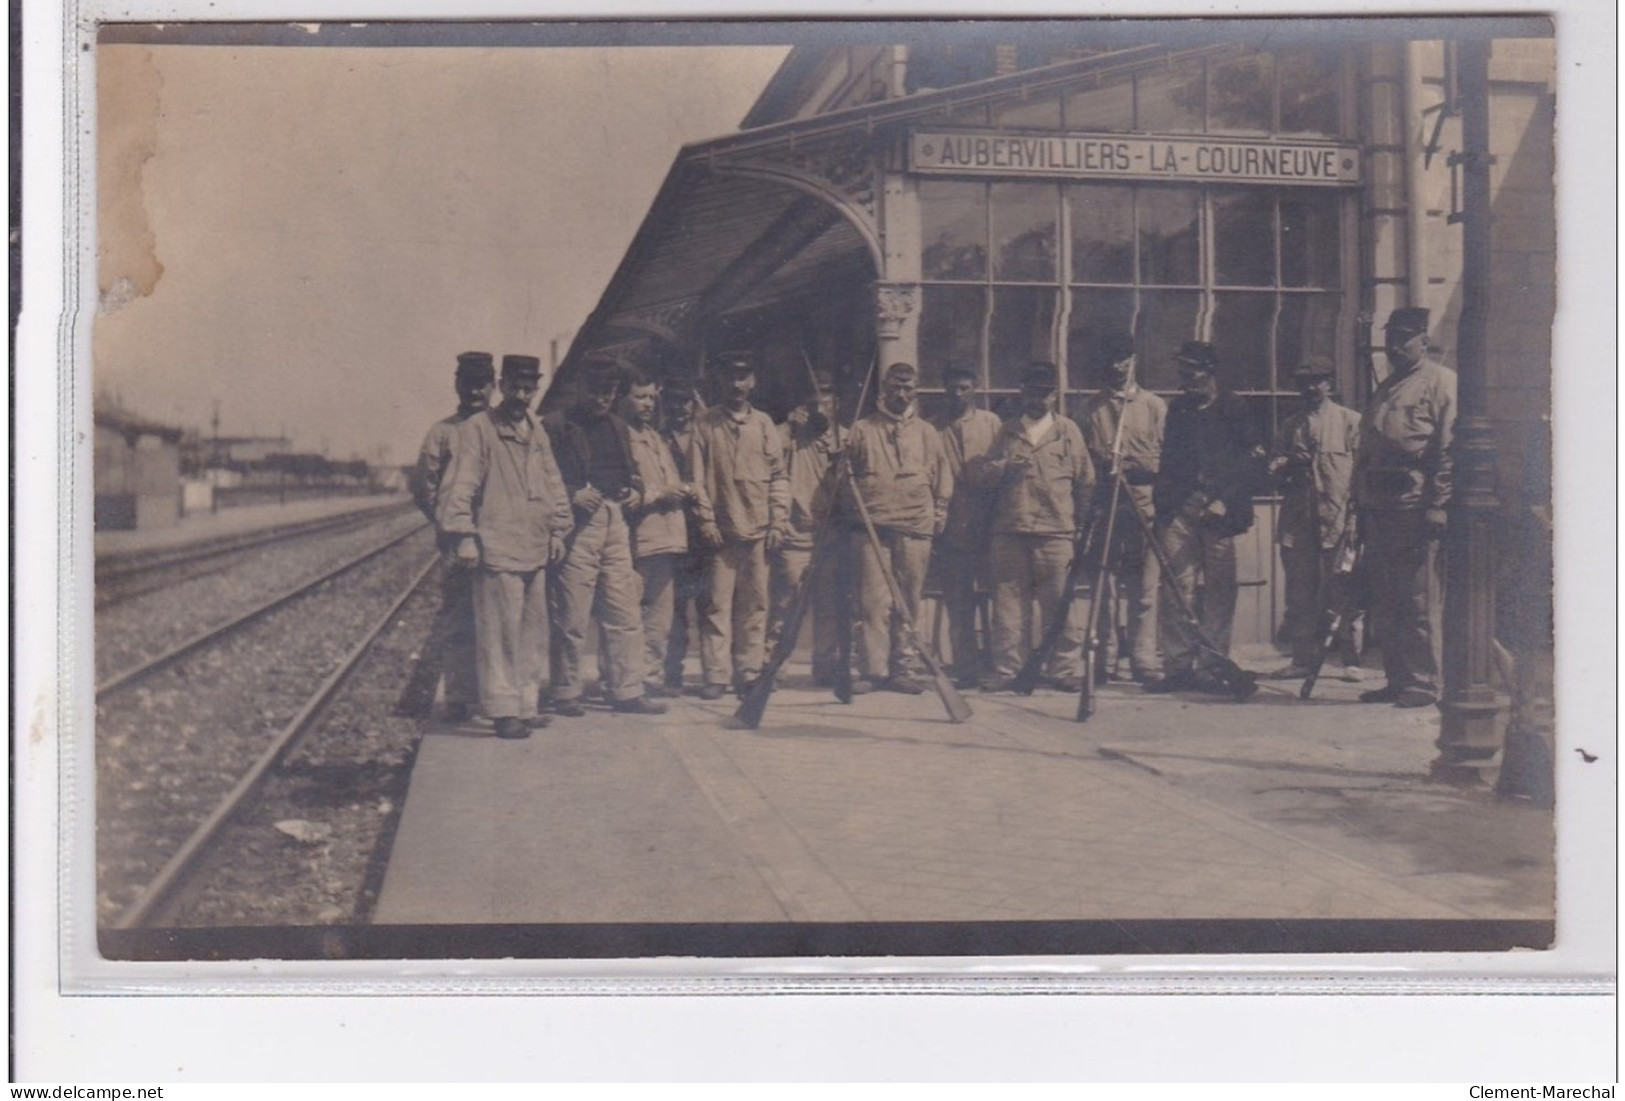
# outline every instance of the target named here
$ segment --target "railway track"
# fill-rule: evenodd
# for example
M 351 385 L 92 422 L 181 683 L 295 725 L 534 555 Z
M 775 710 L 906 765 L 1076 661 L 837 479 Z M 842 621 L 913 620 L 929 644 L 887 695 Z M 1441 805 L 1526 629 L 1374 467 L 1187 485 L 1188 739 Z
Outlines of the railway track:
M 385 505 L 258 530 L 227 535 L 199 543 L 99 556 L 94 567 L 95 607 L 99 610 L 189 580 L 231 568 L 244 553 L 311 536 L 355 530 L 388 517 L 408 512 L 414 507 L 410 501 L 392 501 Z
M 127 929 L 164 925 L 184 907 L 192 879 L 205 862 L 210 849 L 225 828 L 253 799 L 288 754 L 318 723 L 360 665 L 409 600 L 420 590 L 438 562 L 433 556 L 412 574 L 408 583 L 287 722 L 271 738 L 247 769 L 145 886 L 136 901 L 121 913 L 113 927 Z

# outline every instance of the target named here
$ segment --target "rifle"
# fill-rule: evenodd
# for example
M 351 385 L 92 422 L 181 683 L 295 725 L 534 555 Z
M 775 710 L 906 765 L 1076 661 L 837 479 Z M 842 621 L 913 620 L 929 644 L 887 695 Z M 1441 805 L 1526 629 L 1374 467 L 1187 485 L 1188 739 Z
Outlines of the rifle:
M 830 551 L 830 544 L 838 538 L 833 519 L 835 511 L 834 502 L 850 462 L 843 447 L 825 478 L 833 485 L 825 515 L 819 519 L 808 566 L 800 581 L 773 651 L 759 676 L 736 710 L 734 718 L 748 728 L 755 729 L 759 726 L 774 688 L 776 676 L 793 653 L 810 601 L 812 585 L 822 556 Z M 842 702 L 851 702 L 849 669 L 844 677 L 848 693 Z M 860 406 L 867 391 L 869 379 L 866 375 Z M 846 624 L 845 636 L 850 637 L 850 627 Z
M 1059 610 L 1051 618 L 1049 626 L 1039 644 L 1031 651 L 1010 683 L 1012 691 L 1021 695 L 1031 695 L 1036 688 L 1043 670 L 1067 626 L 1068 613 L 1092 549 L 1098 521 L 1091 518 L 1081 537 L 1074 546 L 1074 552 L 1063 587 Z M 1084 661 L 1089 661 L 1086 640 Z
M 1338 605 L 1322 612 L 1322 627 L 1314 656 L 1309 664 L 1307 674 L 1299 692 L 1299 699 L 1309 699 L 1319 679 L 1324 663 L 1347 624 L 1359 610 L 1359 588 L 1354 579 L 1356 570 L 1361 563 L 1360 547 L 1357 539 L 1353 537 L 1354 526 L 1351 522 L 1338 545 L 1333 570 L 1334 575 L 1345 578 L 1346 591 Z
M 1152 551 L 1156 556 L 1161 568 L 1161 583 L 1180 615 L 1184 618 L 1198 649 L 1204 652 L 1216 665 L 1218 674 L 1237 703 L 1247 699 L 1257 691 L 1256 675 L 1243 669 L 1209 639 L 1197 615 L 1175 583 L 1172 566 L 1156 534 L 1152 522 L 1124 484 L 1124 493 Z M 1120 484 L 1124 481 L 1120 471 L 1115 475 Z
M 1075 720 L 1084 723 L 1092 717 L 1095 707 L 1096 650 L 1103 658 L 1105 649 L 1100 640 L 1099 620 L 1101 601 L 1110 565 L 1118 504 L 1124 488 L 1121 472 L 1121 450 L 1123 430 L 1128 411 L 1127 388 L 1133 385 L 1133 362 L 1125 386 L 1125 399 L 1123 409 L 1119 410 L 1108 471 L 1112 479 L 1104 542 L 1102 543 L 1100 561 L 1091 594 L 1084 644 L 1084 670 Z

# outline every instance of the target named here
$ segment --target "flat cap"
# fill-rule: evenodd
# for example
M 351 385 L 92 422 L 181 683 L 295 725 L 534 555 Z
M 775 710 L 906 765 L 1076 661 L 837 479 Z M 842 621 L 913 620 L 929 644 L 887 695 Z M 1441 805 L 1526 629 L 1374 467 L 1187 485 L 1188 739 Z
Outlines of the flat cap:
M 1218 360 L 1215 348 L 1210 342 L 1188 340 L 1183 342 L 1180 348 L 1173 358 L 1181 367 L 1199 370 L 1209 373 L 1217 372 Z
M 1104 338 L 1101 343 L 1104 358 L 1103 362 L 1108 365 L 1114 365 L 1130 358 L 1136 354 L 1135 344 L 1132 335 L 1127 333 L 1114 333 Z
M 1390 332 L 1411 335 L 1428 332 L 1430 312 L 1427 308 L 1417 307 L 1402 307 L 1392 311 L 1385 325 L 1385 329 Z
M 1056 390 L 1058 385 L 1056 368 L 1054 364 L 1045 362 L 1035 362 L 1025 368 L 1021 376 L 1021 388 L 1043 388 L 1049 390 Z
M 979 381 L 977 369 L 963 364 L 949 366 L 944 372 L 945 381 L 960 378 L 969 379 L 974 383 Z
M 884 381 L 891 381 L 911 383 L 917 382 L 918 376 L 918 370 L 914 365 L 904 362 L 895 362 L 887 367 L 884 374 Z
M 501 372 L 504 377 L 520 377 L 539 378 L 541 373 L 540 361 L 538 357 L 526 355 L 512 354 L 505 354 L 502 359 L 501 366 Z
M 1300 384 L 1307 382 L 1333 378 L 1335 374 L 1334 366 L 1329 360 L 1323 357 L 1314 356 L 1309 358 L 1291 372 L 1291 376 L 1294 381 Z

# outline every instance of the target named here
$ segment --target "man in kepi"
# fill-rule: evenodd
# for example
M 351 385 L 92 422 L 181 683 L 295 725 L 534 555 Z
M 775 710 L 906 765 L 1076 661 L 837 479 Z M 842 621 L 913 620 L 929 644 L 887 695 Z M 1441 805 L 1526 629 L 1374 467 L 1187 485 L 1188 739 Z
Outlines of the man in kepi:
M 546 433 L 529 412 L 541 380 L 539 360 L 528 356 L 504 356 L 500 384 L 502 399 L 498 406 L 470 417 L 459 430 L 437 508 L 437 525 L 448 539 L 455 539 L 455 562 L 472 571 L 476 634 L 476 669 L 481 710 L 493 721 L 497 737 L 527 738 L 530 727 L 547 724 L 536 710 L 547 619 L 545 568 L 561 559 L 571 524 L 570 503 Z
M 991 559 L 995 672 L 985 687 L 990 691 L 1006 691 L 1031 652 L 1034 599 L 1041 609 L 1040 634 L 1046 637 L 1056 616 L 1065 622 L 1044 673 L 1052 686 L 1072 693 L 1082 689 L 1082 627 L 1067 598 L 1066 582 L 1081 529 L 1086 524 L 1095 480 L 1093 467 L 1081 432 L 1073 420 L 1055 415 L 1054 397 L 1058 384 L 1055 364 L 1034 362 L 1022 376 L 1021 411 L 1006 421 L 983 467 L 984 483 L 994 495 Z
M 1264 450 L 1248 409 L 1239 397 L 1219 383 L 1216 350 L 1207 342 L 1186 341 L 1175 356 L 1183 393 L 1169 404 L 1163 455 L 1153 494 L 1159 538 L 1172 575 L 1164 579 L 1182 598 L 1183 606 L 1196 614 L 1204 641 L 1227 658 L 1237 596 L 1235 536 L 1250 530 L 1254 520 L 1252 497 L 1259 483 Z M 1210 671 L 1214 657 L 1199 648 L 1196 629 L 1172 595 L 1164 593 L 1159 608 L 1164 675 L 1145 684 L 1147 692 L 1171 692 L 1187 688 L 1224 694 L 1230 690 Z
M 1127 656 L 1131 678 L 1141 683 L 1158 675 L 1157 611 L 1160 570 L 1155 554 L 1146 546 L 1143 529 L 1130 512 L 1136 505 L 1148 519 L 1154 515 L 1152 485 L 1160 467 L 1167 415 L 1166 401 L 1134 382 L 1135 350 L 1131 335 L 1123 334 L 1105 342 L 1103 388 L 1087 404 L 1078 420 L 1097 473 L 1096 522 L 1102 525 L 1096 539 L 1103 540 L 1113 494 L 1127 494 L 1129 499 L 1119 496 L 1111 522 L 1113 547 L 1096 550 L 1108 555 L 1108 608 L 1105 647 L 1110 666 Z M 1126 605 L 1125 639 L 1118 638 L 1117 606 Z M 1119 471 L 1127 488 L 1115 486 Z
M 829 474 L 836 449 L 836 405 L 832 375 L 826 368 L 812 371 L 812 390 L 779 428 L 782 439 L 790 505 L 782 543 L 770 560 L 773 611 L 769 645 L 774 645 L 790 614 L 795 597 L 812 562 L 815 539 L 834 498 Z M 819 598 L 812 601 L 810 612 L 813 625 L 812 675 L 816 686 L 833 686 L 840 657 L 840 636 L 834 602 L 830 598 L 838 579 L 836 546 L 826 537 L 811 585 Z
M 710 553 L 705 594 L 700 612 L 704 683 L 700 696 L 711 701 L 723 697 L 730 682 L 741 695 L 747 694 L 763 669 L 768 598 L 767 555 L 781 543 L 789 509 L 788 484 L 784 473 L 782 441 L 772 419 L 750 404 L 757 377 L 750 359 L 732 354 L 719 362 L 722 404 L 704 411 L 694 423 L 691 458 L 702 543 Z
M 665 706 L 644 698 L 644 661 L 639 579 L 633 561 L 630 530 L 625 511 L 639 496 L 627 423 L 612 412 L 619 393 L 620 377 L 615 367 L 607 365 L 591 366 L 570 408 L 545 420 L 574 513 L 575 527 L 551 585 L 553 710 L 564 717 L 579 717 L 585 713 L 583 660 L 589 621 L 596 616 L 603 656 L 599 673 L 612 711 L 644 715 L 664 714 Z
M 876 546 L 861 518 L 848 509 L 856 566 L 859 613 L 856 636 L 859 679 L 852 684 L 855 695 L 881 688 L 912 695 L 922 693 L 925 687 L 912 673 L 913 656 L 907 648 L 902 616 L 917 624 L 933 538 L 944 525 L 954 485 L 938 432 L 916 413 L 917 369 L 909 363 L 894 363 L 885 369 L 876 410 L 855 423 L 847 446 L 853 490 L 860 495 L 879 540 Z M 889 570 L 902 595 L 904 606 L 897 609 L 884 573 Z
M 1367 575 L 1370 579 L 1371 625 L 1381 647 L 1387 684 L 1360 696 L 1363 702 L 1389 702 L 1401 707 L 1422 707 L 1438 702 L 1438 670 L 1431 616 L 1437 594 L 1436 553 L 1451 502 L 1457 374 L 1427 357 L 1428 311 L 1419 307 L 1395 309 L 1386 324 L 1385 349 L 1392 371 L 1372 396 L 1361 419 L 1355 478 L 1355 502 L 1361 513 Z
M 1354 518 L 1350 497 L 1360 417 L 1331 398 L 1333 370 L 1329 362 L 1315 358 L 1292 373 L 1304 406 L 1281 425 L 1268 471 L 1285 481 L 1276 534 L 1285 578 L 1285 608 L 1283 635 L 1290 648 L 1291 664 L 1270 674 L 1275 679 L 1303 679 L 1316 659 L 1321 642 L 1320 625 L 1324 612 L 1341 606 L 1347 598 L 1348 569 L 1354 540 Z M 1361 677 L 1352 616 L 1346 617 L 1338 643 L 1346 680 L 1357 680 Z
M 976 405 L 977 378 L 973 369 L 951 366 L 945 373 L 945 407 L 933 422 L 941 438 L 954 488 L 945 525 L 935 544 L 935 568 L 940 581 L 948 623 L 956 686 L 963 688 L 976 687 L 986 672 L 987 659 L 978 643 L 975 618 L 978 586 L 988 587 L 988 528 L 993 500 L 978 478 L 979 469 L 1003 426 L 999 416 Z
M 473 572 L 453 562 L 459 537 L 440 533 L 437 541 L 443 557 L 441 572 L 441 602 L 407 692 L 403 693 L 403 710 L 426 715 L 443 674 L 445 719 L 460 723 L 470 717 L 479 696 L 475 666 L 475 641 Z M 458 356 L 454 384 L 459 403 L 455 413 L 431 426 L 423 441 L 411 482 L 414 501 L 431 523 L 435 522 L 439 498 L 451 463 L 455 441 L 461 424 L 487 409 L 496 383 L 492 354 L 467 351 Z

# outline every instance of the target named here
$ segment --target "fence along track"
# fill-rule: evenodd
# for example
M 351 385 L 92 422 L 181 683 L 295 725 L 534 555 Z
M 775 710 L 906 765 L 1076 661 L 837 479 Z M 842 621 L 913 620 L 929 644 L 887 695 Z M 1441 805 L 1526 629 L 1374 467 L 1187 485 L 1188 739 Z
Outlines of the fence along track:
M 95 693 L 98 704 L 108 695 L 143 679 L 217 640 L 228 636 L 250 623 L 296 599 L 322 584 L 378 556 L 422 531 L 428 525 L 422 524 L 391 538 L 315 578 L 277 596 L 222 624 L 207 629 L 181 642 L 151 659 L 113 675 L 96 686 Z
M 409 511 L 412 502 L 393 501 L 386 505 L 222 537 L 196 544 L 104 556 L 97 561 L 94 573 L 95 608 L 102 609 L 226 567 L 217 563 L 213 569 L 198 568 L 227 556 L 306 536 L 335 533 L 361 527 L 395 513 Z M 160 576 L 174 571 L 182 575 L 171 581 Z
M 281 760 L 314 725 L 339 690 L 407 602 L 416 593 L 440 561 L 436 554 L 425 564 L 362 639 L 339 663 L 294 717 L 278 733 L 231 790 L 163 866 L 138 899 L 119 918 L 114 927 L 127 930 L 150 924 L 154 915 L 167 916 L 162 907 L 177 894 L 218 832 L 239 810 Z

